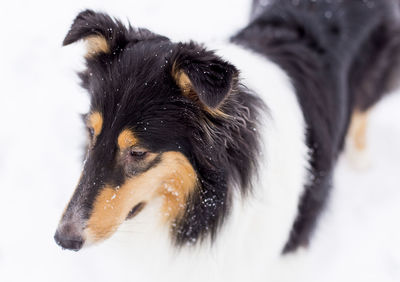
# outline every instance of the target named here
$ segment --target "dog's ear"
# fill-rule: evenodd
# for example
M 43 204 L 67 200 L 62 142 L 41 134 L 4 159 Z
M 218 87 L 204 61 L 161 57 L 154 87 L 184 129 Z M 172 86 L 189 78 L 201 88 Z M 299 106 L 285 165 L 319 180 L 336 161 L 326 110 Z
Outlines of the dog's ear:
M 107 15 L 102 13 L 97 13 L 91 10 L 86 10 L 78 14 L 63 42 L 64 46 L 75 42 L 79 40 L 85 40 L 87 44 L 87 52 L 86 57 L 90 58 L 102 53 L 115 53 L 122 49 L 127 44 L 128 40 L 127 36 L 128 32 L 127 28 L 119 21 L 114 19 Z
M 182 91 L 184 95 L 195 100 L 210 109 L 214 110 L 218 108 L 224 100 L 236 86 L 237 82 L 238 72 L 236 68 L 216 55 L 212 51 L 208 51 L 196 43 L 191 42 L 187 44 L 178 44 L 177 48 L 172 57 L 172 75 L 175 81 Z

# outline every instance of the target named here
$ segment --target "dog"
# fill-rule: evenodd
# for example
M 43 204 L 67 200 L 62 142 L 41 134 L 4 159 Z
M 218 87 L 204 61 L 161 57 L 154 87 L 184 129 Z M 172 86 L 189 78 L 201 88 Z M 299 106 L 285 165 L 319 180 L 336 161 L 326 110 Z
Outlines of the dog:
M 55 241 L 63 248 L 77 251 L 84 247 L 109 239 L 125 225 L 140 223 L 143 244 L 156 245 L 155 254 L 169 253 L 186 258 L 192 256 L 192 264 L 184 270 L 190 272 L 200 269 L 209 276 L 195 276 L 218 281 L 238 280 L 269 281 L 274 263 L 309 246 L 320 215 L 328 201 L 336 162 L 345 145 L 361 156 L 365 150 L 368 112 L 384 95 L 396 89 L 400 60 L 400 2 L 396 0 L 343 1 L 339 0 L 255 0 L 252 7 L 251 22 L 226 43 L 206 46 L 195 42 L 176 42 L 145 29 L 127 26 L 105 14 L 87 10 L 77 15 L 62 45 L 68 45 L 83 39 L 87 43 L 86 69 L 79 74 L 83 86 L 90 94 L 90 111 L 82 118 L 89 134 L 82 174 L 76 189 L 63 214 L 55 235 Z M 130 234 L 133 242 L 138 234 Z

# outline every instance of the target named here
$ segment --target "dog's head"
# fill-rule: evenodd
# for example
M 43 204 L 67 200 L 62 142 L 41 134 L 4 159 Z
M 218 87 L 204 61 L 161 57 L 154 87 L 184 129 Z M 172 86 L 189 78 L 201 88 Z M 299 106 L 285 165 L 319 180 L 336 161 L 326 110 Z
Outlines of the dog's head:
M 83 117 L 88 134 L 88 145 L 81 177 L 74 193 L 63 215 L 55 236 L 56 242 L 66 249 L 79 250 L 83 245 L 103 240 L 111 236 L 125 220 L 131 219 L 155 200 L 161 201 L 159 217 L 153 219 L 169 226 L 177 242 L 196 240 L 203 233 L 214 232 L 227 208 L 229 177 L 225 171 L 236 165 L 234 175 L 243 167 L 241 173 L 247 174 L 251 167 L 244 167 L 253 156 L 248 152 L 239 152 L 247 147 L 239 148 L 244 143 L 255 144 L 255 136 L 252 140 L 255 125 L 248 121 L 253 114 L 247 105 L 248 101 L 241 101 L 238 95 L 237 71 L 235 67 L 195 43 L 173 43 L 169 39 L 146 30 L 126 27 L 119 21 L 102 14 L 87 10 L 78 15 L 64 41 L 64 46 L 83 39 L 87 44 L 86 69 L 80 75 L 83 87 L 89 91 L 91 102 L 90 111 Z M 238 178 L 238 182 L 248 181 L 248 175 Z M 240 103 L 236 110 L 235 103 Z

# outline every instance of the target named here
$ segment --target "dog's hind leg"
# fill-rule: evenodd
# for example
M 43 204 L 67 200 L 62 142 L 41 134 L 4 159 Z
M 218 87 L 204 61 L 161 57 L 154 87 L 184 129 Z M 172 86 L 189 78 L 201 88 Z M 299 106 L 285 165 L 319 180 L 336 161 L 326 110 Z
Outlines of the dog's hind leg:
M 347 156 L 351 163 L 356 168 L 364 168 L 369 167 L 371 163 L 367 147 L 367 126 L 369 114 L 374 105 L 380 101 L 386 94 L 394 92 L 400 85 L 400 16 L 397 15 L 390 18 L 385 19 L 373 29 L 369 35 L 359 47 L 351 68 L 349 83 L 353 101 L 351 109 L 352 115 L 351 120 L 347 134 L 346 147 Z
M 346 154 L 349 161 L 354 168 L 359 169 L 364 169 L 368 168 L 371 164 L 371 159 L 368 151 L 367 144 L 367 131 L 368 127 L 369 111 L 364 111 L 356 110 L 353 114 L 351 120 L 350 126 L 348 132 L 346 143 Z

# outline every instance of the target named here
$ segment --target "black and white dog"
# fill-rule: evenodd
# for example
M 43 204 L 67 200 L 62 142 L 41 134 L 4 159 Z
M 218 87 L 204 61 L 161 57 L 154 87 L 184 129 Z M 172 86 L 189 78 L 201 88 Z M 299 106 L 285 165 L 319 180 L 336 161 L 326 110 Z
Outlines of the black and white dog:
M 167 258 L 162 278 L 172 274 L 173 280 L 238 281 L 270 281 L 275 264 L 287 255 L 309 245 L 320 214 L 329 197 L 336 160 L 344 147 L 347 135 L 352 150 L 361 154 L 365 146 L 365 131 L 367 112 L 383 95 L 395 88 L 400 60 L 400 2 L 396 0 L 270 0 L 266 5 L 256 0 L 253 4 L 252 21 L 226 43 L 208 47 L 193 42 L 179 43 L 144 29 L 136 29 L 106 15 L 87 10 L 78 15 L 64 41 L 64 46 L 82 39 L 87 42 L 86 70 L 81 73 L 82 85 L 90 93 L 91 109 L 83 118 L 90 135 L 83 171 L 77 187 L 63 215 L 55 236 L 56 242 L 64 248 L 75 250 L 123 233 L 130 238 L 137 254 L 153 252 L 156 260 L 175 256 L 172 263 Z M 136 232 L 121 232 L 127 226 Z

